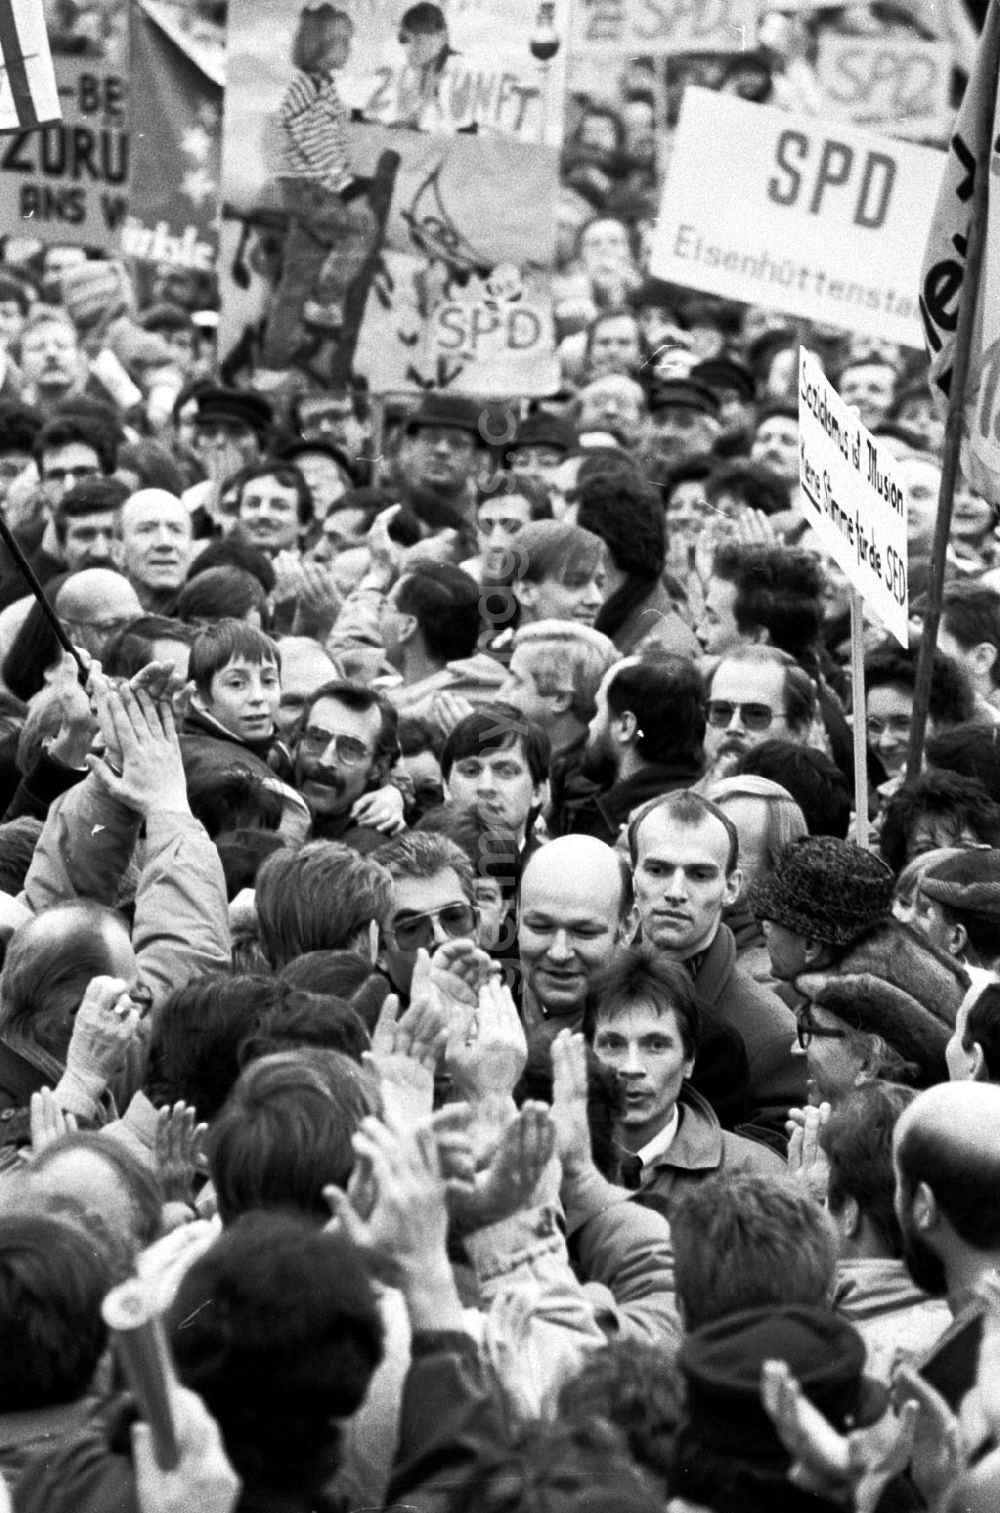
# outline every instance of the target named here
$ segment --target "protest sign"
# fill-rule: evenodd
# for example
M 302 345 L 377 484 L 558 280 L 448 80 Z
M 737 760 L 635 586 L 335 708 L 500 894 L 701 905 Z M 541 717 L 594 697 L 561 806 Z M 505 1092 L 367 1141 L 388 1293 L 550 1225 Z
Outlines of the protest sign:
M 550 301 L 549 276 L 555 248 L 558 154 L 553 148 L 487 129 L 476 132 L 406 129 L 347 118 L 345 96 L 351 81 L 353 36 L 346 33 L 344 69 L 311 80 L 288 61 L 299 48 L 301 21 L 278 0 L 264 0 L 267 25 L 261 23 L 261 0 L 238 0 L 230 8 L 230 41 L 223 152 L 222 304 L 221 343 L 224 371 L 232 381 L 261 370 L 275 374 L 296 370 L 313 386 L 337 386 L 362 376 L 374 392 L 439 386 L 486 394 L 509 391 L 512 382 L 526 393 L 550 392 L 558 383 L 551 318 L 540 318 Z M 290 101 L 315 98 L 326 91 L 324 147 L 332 153 L 312 172 L 300 172 L 295 154 L 309 135 L 286 127 Z M 501 384 L 500 341 L 516 365 Z M 515 313 L 518 307 L 540 319 L 530 324 Z M 405 12 L 394 21 L 392 36 L 404 29 Z
M 131 257 L 205 271 L 213 271 L 217 252 L 218 191 L 223 81 L 206 59 L 196 56 L 186 35 L 176 29 L 154 0 L 134 0 L 131 19 L 132 181 L 129 214 L 122 233 L 122 251 Z
M 825 33 L 819 39 L 816 74 L 825 101 L 826 115 L 880 128 L 892 135 L 936 134 L 946 132 L 951 113 L 950 104 L 952 57 L 949 45 L 905 36 L 847 36 Z
M 660 55 L 691 49 L 727 52 L 753 48 L 759 11 L 759 0 L 578 0 L 574 6 L 570 45 L 573 52 L 595 49 L 624 53 Z
M 0 133 L 57 122 L 62 117 L 43 13 L 41 0 L 0 0 Z
M 800 347 L 799 392 L 800 504 L 807 520 L 858 593 L 902 646 L 908 646 L 907 575 L 908 552 L 906 491 L 893 456 L 880 445 L 830 385 L 814 355 Z
M 923 225 L 927 225 L 944 158 L 940 152 L 861 132 L 855 127 L 750 104 L 695 88 L 685 94 L 652 250 L 651 273 L 672 282 L 916 347 L 923 344 L 916 296 Z
M 63 115 L 62 123 L 31 131 L 20 131 L 0 140 L 0 221 L 9 231 L 32 235 L 44 242 L 68 243 L 116 251 L 128 206 L 129 174 L 129 140 L 126 78 L 120 66 L 101 56 L 55 55 L 54 64 Z

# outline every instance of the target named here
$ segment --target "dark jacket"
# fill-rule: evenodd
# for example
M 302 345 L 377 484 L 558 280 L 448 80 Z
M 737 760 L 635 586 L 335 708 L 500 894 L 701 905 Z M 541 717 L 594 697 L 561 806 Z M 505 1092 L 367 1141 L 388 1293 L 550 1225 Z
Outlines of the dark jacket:
M 388 839 L 386 834 L 372 827 L 356 824 L 348 812 L 341 815 L 320 816 L 313 819 L 313 839 L 338 841 L 363 854 L 369 854 Z
M 616 844 L 622 826 L 626 824 L 631 813 L 648 801 L 674 791 L 690 788 L 701 775 L 701 765 L 678 763 L 649 763 L 631 777 L 615 783 L 607 791 L 595 794 L 593 811 L 588 814 L 582 806 L 577 812 L 572 833 L 591 835 L 611 846 Z
M 714 939 L 697 964 L 694 976 L 696 991 L 720 1019 L 738 1030 L 746 1047 L 750 1070 L 750 1096 L 756 1122 L 781 1129 L 789 1107 L 804 1104 L 806 1095 L 805 1059 L 791 1054 L 796 1032 L 795 1014 L 771 991 L 748 976 L 736 965 L 736 943 L 727 925 L 721 923 Z
M 294 766 L 290 751 L 275 733 L 263 741 L 244 742 L 230 732 L 211 716 L 202 711 L 191 708 L 185 717 L 181 746 L 186 771 L 188 764 L 188 758 L 220 762 L 220 770 L 227 769 L 234 755 L 249 756 L 266 769 L 270 775 L 279 777 L 283 782 L 289 783 L 293 780 Z M 207 747 L 207 742 L 213 742 L 221 751 Z

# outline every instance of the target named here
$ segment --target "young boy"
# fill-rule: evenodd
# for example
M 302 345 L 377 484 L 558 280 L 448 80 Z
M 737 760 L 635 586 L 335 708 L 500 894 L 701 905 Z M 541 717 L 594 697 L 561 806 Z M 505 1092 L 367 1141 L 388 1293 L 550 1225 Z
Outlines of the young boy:
M 210 625 L 198 633 L 191 647 L 189 675 L 195 686 L 184 729 L 184 743 L 188 748 L 209 738 L 229 747 L 232 742 L 246 749 L 286 780 L 294 769 L 289 751 L 277 737 L 275 720 L 280 700 L 280 652 L 267 635 L 245 621 L 227 618 Z M 219 757 L 229 763 L 233 753 L 229 749 Z

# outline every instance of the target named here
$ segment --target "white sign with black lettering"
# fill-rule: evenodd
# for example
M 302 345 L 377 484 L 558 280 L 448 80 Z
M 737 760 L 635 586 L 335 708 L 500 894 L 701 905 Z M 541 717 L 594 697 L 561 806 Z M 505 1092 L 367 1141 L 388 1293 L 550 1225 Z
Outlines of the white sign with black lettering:
M 945 154 L 891 138 L 870 134 L 850 125 L 782 111 L 690 87 L 684 96 L 653 245 L 651 272 L 661 279 L 915 347 L 924 345 L 917 300 L 921 252 L 941 176 Z
M 950 103 L 952 52 L 948 43 L 927 41 L 914 37 L 859 37 L 824 34 L 820 39 L 816 68 L 817 80 L 823 93 L 829 115 L 876 127 L 895 136 L 945 132 L 951 116 Z
M 871 610 L 903 647 L 908 646 L 907 540 L 907 498 L 894 457 L 880 445 L 828 382 L 815 356 L 801 346 L 799 376 L 799 433 L 801 509 L 824 545 Z

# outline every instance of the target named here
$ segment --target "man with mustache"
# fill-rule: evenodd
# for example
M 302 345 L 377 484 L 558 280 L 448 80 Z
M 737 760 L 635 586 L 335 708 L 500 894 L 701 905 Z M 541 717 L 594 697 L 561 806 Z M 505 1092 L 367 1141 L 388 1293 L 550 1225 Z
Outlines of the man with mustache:
M 358 798 L 383 786 L 399 750 L 397 737 L 398 717 L 394 708 L 381 695 L 363 685 L 336 679 L 319 688 L 305 707 L 295 750 L 295 786 L 304 798 L 312 815 L 314 838 L 340 841 L 365 854 L 386 840 L 384 833 L 353 821 L 351 811 Z
M 809 675 L 785 652 L 767 646 L 736 646 L 724 656 L 707 680 L 705 709 L 706 717 L 705 748 L 710 782 L 731 775 L 740 758 L 763 741 L 776 738 L 807 745 L 816 712 L 816 693 Z

